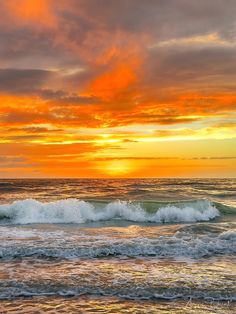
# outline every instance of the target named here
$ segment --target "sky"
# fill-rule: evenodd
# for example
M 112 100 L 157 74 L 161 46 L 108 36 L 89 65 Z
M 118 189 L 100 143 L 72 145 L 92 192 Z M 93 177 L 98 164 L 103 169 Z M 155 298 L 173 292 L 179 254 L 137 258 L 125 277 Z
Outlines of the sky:
M 0 178 L 45 177 L 191 177 L 236 177 L 236 0 L 42 0 L 0 0 Z

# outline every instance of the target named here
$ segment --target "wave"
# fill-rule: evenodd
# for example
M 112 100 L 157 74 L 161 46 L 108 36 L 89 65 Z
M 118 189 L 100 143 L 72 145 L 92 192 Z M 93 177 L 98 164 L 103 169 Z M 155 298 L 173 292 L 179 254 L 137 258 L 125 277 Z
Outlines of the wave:
M 220 291 L 209 291 L 197 290 L 192 289 L 192 292 L 189 288 L 177 287 L 173 289 L 159 287 L 161 288 L 157 289 L 156 287 L 155 291 L 151 291 L 145 287 L 146 288 L 140 288 L 136 291 L 129 287 L 129 289 L 123 291 L 121 290 L 115 291 L 115 289 L 109 289 L 78 287 L 79 288 L 63 287 L 53 287 L 55 288 L 41 287 L 39 289 L 38 284 L 36 288 L 23 288 L 21 287 L 12 289 L 12 287 L 5 289 L 4 293 L 0 294 L 0 300 L 9 299 L 21 298 L 44 297 L 77 297 L 86 295 L 87 296 L 104 296 L 109 297 L 114 296 L 118 297 L 122 299 L 135 300 L 172 300 L 170 301 L 179 300 L 201 300 L 215 302 L 236 302 L 236 294 L 230 290 L 228 293 L 223 289 Z
M 182 226 L 173 235 L 155 235 L 151 237 L 142 229 L 132 237 L 114 236 L 114 228 L 107 232 L 109 233 L 99 234 L 100 233 L 91 234 L 80 229 L 79 232 L 62 230 L 53 231 L 39 230 L 31 230 L 14 227 L 1 227 L 0 235 L 0 239 L 4 239 L 0 247 L 0 258 L 7 260 L 32 257 L 40 259 L 64 259 L 71 260 L 79 258 L 92 259 L 107 257 L 133 258 L 142 257 L 173 258 L 188 258 L 192 259 L 207 258 L 215 256 L 232 256 L 236 254 L 236 227 L 234 223 L 213 223 L 209 224 L 202 223 Z M 127 234 L 132 233 L 132 228 L 127 227 Z
M 221 215 L 215 204 L 207 200 L 203 200 L 179 202 L 168 203 L 158 202 L 128 202 L 124 201 L 104 202 L 105 201 L 88 202 L 76 199 L 68 199 L 45 203 L 32 199 L 18 200 L 6 205 L 0 205 L 0 219 L 8 219 L 9 223 L 16 224 L 47 223 L 75 223 L 79 224 L 88 222 L 101 221 L 120 219 L 137 222 L 173 223 L 180 222 L 187 222 L 208 221 Z
M 187 264 L 179 261 L 175 262 L 168 260 L 159 261 L 151 260 L 138 260 L 129 259 L 117 261 L 112 260 L 96 259 L 98 260 L 57 261 L 53 263 L 50 261 L 38 261 L 26 260 L 21 263 L 19 267 L 15 262 L 1 263 L 2 273 L 5 275 L 4 282 L 0 287 L 0 299 L 7 298 L 12 299 L 18 297 L 48 295 L 77 296 L 82 294 L 93 295 L 115 296 L 124 298 L 135 299 L 196 299 L 218 301 L 231 301 L 236 300 L 235 281 L 229 270 L 234 268 L 234 261 L 224 261 L 222 266 L 222 259 L 211 261 Z

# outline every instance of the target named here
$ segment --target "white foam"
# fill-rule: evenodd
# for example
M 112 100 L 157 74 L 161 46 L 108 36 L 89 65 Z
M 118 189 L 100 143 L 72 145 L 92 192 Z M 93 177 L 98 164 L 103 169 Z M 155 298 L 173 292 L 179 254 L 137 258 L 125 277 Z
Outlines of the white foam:
M 103 206 L 97 207 L 90 203 L 76 199 L 69 199 L 52 202 L 43 203 L 33 199 L 26 199 L 28 200 L 15 201 L 11 204 L 7 205 L 0 205 L 0 216 L 9 218 L 12 223 L 18 224 L 41 223 L 84 223 L 90 221 L 96 221 L 109 220 L 118 218 L 131 221 L 144 222 L 169 223 L 174 222 L 187 222 L 206 221 L 219 216 L 219 212 L 211 202 L 207 201 L 197 201 L 189 203 L 177 205 L 164 205 L 157 209 L 156 213 L 148 213 L 141 205 L 141 204 L 122 201 L 117 201 L 109 203 Z

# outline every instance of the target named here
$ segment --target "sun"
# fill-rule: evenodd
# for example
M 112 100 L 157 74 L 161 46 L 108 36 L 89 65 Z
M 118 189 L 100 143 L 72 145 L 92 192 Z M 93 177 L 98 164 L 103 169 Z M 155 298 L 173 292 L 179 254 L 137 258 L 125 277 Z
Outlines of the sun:
M 107 175 L 112 176 L 120 177 L 127 176 L 131 171 L 132 173 L 132 167 L 129 161 L 123 160 L 112 160 L 114 161 L 109 161 L 104 168 L 104 171 Z

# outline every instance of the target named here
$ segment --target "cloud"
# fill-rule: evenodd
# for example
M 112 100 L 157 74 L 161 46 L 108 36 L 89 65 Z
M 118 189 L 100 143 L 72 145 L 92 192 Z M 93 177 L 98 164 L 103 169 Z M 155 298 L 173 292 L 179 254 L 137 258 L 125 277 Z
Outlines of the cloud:
M 149 0 L 148 4 L 142 0 L 128 1 L 123 0 L 119 1 L 114 0 L 110 0 L 109 3 L 105 0 L 83 1 L 79 3 L 74 0 L 73 4 L 82 5 L 85 12 L 90 14 L 91 18 L 103 25 L 108 25 L 113 32 L 118 29 L 122 29 L 134 33 L 139 32 L 150 32 L 155 35 L 157 39 L 170 38 L 177 38 L 194 34 L 201 34 L 207 32 L 217 31 L 226 37 L 232 37 L 232 29 L 234 26 L 234 15 L 236 10 L 234 0 L 227 1 L 227 6 L 223 0 L 216 1 L 212 0 L 201 0 L 196 2 L 192 1 L 179 0 L 178 2 L 174 0 Z
M 47 84 L 51 85 L 49 81 L 58 80 L 61 74 L 55 71 L 44 70 L 38 69 L 0 69 L 0 93 L 4 94 L 13 95 L 17 95 L 36 96 L 42 99 L 42 100 L 55 101 L 59 104 L 77 105 L 86 104 L 94 104 L 100 102 L 99 98 L 94 96 L 81 96 L 76 93 L 71 93 L 65 90 L 58 89 L 54 90 L 54 89 L 47 88 Z
M 56 16 L 54 13 L 52 3 L 53 5 L 53 1 L 49 0 L 21 0 L 20 6 L 18 0 L 9 0 L 2 5 L 12 18 L 26 25 L 34 23 L 37 25 L 42 23 L 45 27 L 51 27 L 55 26 L 56 20 Z
M 25 160 L 25 158 L 17 156 L 0 156 L 0 161 L 1 163 L 8 162 L 18 162 L 16 163 L 20 162 L 24 162 Z
M 231 79 L 235 76 L 236 63 L 236 59 L 235 55 L 236 47 L 190 47 L 183 48 L 181 47 L 174 47 L 171 49 L 164 47 L 150 51 L 149 67 L 148 69 L 151 76 L 148 83 L 155 78 L 159 78 L 158 83 L 160 87 L 174 86 L 182 84 L 195 86 L 197 88 L 202 88 L 205 83 L 211 79 L 210 84 L 219 83 L 219 77 L 221 80 L 225 79 L 229 85 Z
M 234 123 L 236 108 L 236 33 L 235 24 L 236 6 L 234 0 L 201 0 L 197 1 L 175 0 L 60 0 L 22 0 L 20 7 L 18 0 L 0 1 L 1 18 L 0 23 L 0 112 L 1 150 L 7 155 L 17 155 L 24 150 L 23 157 L 31 163 L 42 162 L 44 170 L 55 165 L 48 160 L 48 155 L 59 154 L 75 154 L 78 150 L 78 155 L 88 159 L 106 149 L 111 152 L 141 147 L 135 158 L 143 158 L 138 155 L 148 141 L 164 141 L 223 138 L 233 138 L 235 133 Z M 62 165 L 70 163 L 66 157 L 55 163 L 58 169 L 63 169 Z M 135 131 L 129 133 L 129 128 Z M 83 165 L 86 171 L 86 161 Z
M 28 93 L 30 94 L 32 90 L 41 86 L 47 82 L 53 75 L 53 72 L 45 70 L 37 69 L 0 69 L 0 92 L 9 93 L 23 93 L 27 94 Z
M 5 155 L 7 156 L 0 156 L 0 169 L 8 168 L 12 169 L 13 168 L 26 168 L 37 167 L 38 165 L 34 163 L 29 163 L 27 159 L 25 157 L 17 156 Z
M 121 160 L 148 161 L 168 160 L 232 160 L 236 159 L 236 156 L 216 156 L 198 157 L 189 158 L 173 157 L 154 157 L 144 156 L 140 157 L 130 156 L 118 156 L 116 157 L 101 157 L 96 159 L 96 161 L 102 161 Z

